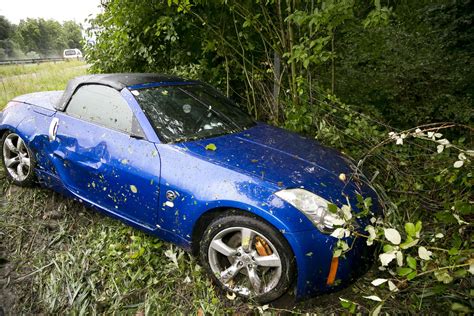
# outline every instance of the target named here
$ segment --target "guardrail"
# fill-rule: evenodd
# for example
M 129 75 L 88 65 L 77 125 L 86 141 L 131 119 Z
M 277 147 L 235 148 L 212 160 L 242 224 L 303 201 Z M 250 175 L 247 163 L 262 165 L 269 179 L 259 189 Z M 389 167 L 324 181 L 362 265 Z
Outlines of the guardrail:
M 53 57 L 51 58 L 42 58 L 22 59 L 18 59 L 4 60 L 0 60 L 0 66 L 3 65 L 22 64 L 30 64 L 47 62 L 51 62 L 64 61 L 65 59 L 61 57 Z

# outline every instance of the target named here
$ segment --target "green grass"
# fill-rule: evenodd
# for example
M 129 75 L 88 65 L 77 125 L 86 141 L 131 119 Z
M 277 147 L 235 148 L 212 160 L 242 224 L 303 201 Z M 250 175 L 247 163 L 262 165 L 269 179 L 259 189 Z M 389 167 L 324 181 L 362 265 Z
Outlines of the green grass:
M 54 90 L 63 90 L 68 80 L 74 77 L 86 74 L 87 70 L 85 62 L 76 62 L 47 63 L 36 65 L 26 65 L 4 66 L 0 66 L 0 110 L 4 108 L 7 103 L 16 96 L 32 92 Z
M 30 64 L 8 65 L 0 65 L 0 77 L 5 77 L 43 72 L 52 72 L 63 69 L 67 68 L 71 68 L 81 66 L 86 64 L 81 61 L 59 61 L 57 62 L 50 62 L 35 64 Z
M 226 310 L 226 302 L 218 297 L 208 279 L 192 257 L 183 251 L 86 208 L 80 204 L 50 191 L 37 188 L 21 188 L 8 185 L 2 172 L 0 176 L 4 196 L 1 210 L 0 229 L 3 243 L 0 257 L 6 263 L 0 271 L 0 279 L 8 272 L 10 283 L 6 289 L 0 290 L 0 298 L 5 297 L 4 308 L 13 313 L 77 313 L 128 312 L 134 314 L 138 311 L 194 312 L 200 309 L 208 313 Z M 14 293 L 10 298 L 6 293 Z

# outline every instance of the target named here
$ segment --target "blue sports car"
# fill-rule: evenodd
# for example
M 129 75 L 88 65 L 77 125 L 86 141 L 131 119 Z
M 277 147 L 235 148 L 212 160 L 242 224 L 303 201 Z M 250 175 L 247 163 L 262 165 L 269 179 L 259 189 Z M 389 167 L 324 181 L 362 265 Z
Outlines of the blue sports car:
M 3 164 L 8 178 L 15 184 L 23 186 L 39 184 L 68 196 L 131 225 L 192 252 L 221 289 L 264 303 L 269 302 L 294 289 L 296 297 L 302 298 L 339 288 L 364 273 L 371 262 L 372 250 L 362 238 L 347 238 L 350 249 L 340 257 L 333 254 L 339 240 L 330 234 L 340 225 L 341 208 L 349 203 L 354 212 L 359 212 L 357 196 L 372 197 L 374 214 L 382 211 L 376 194 L 362 175 L 354 176 L 355 166 L 350 160 L 334 150 L 324 147 L 315 141 L 253 120 L 248 114 L 213 88 L 200 82 L 155 74 L 102 74 L 85 76 L 71 80 L 64 91 L 39 92 L 16 97 L 0 113 L 0 132 Z M 362 233 L 369 220 L 363 217 L 357 219 L 357 227 Z

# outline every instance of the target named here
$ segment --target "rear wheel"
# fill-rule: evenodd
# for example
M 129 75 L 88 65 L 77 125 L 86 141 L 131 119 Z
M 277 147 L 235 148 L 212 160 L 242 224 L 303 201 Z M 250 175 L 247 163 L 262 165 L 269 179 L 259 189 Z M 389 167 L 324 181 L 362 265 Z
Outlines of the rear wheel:
M 200 250 L 201 262 L 217 284 L 224 290 L 233 292 L 245 298 L 251 298 L 261 303 L 266 303 L 276 299 L 286 292 L 293 282 L 295 275 L 295 268 L 294 257 L 290 247 L 281 234 L 271 226 L 255 217 L 240 215 L 226 214 L 215 219 L 209 226 L 202 240 Z
M 14 184 L 22 186 L 30 186 L 34 184 L 35 178 L 34 170 L 36 163 L 31 151 L 28 147 L 25 142 L 18 134 L 12 132 L 8 132 L 3 135 L 0 145 L 2 149 L 2 160 L 7 176 Z

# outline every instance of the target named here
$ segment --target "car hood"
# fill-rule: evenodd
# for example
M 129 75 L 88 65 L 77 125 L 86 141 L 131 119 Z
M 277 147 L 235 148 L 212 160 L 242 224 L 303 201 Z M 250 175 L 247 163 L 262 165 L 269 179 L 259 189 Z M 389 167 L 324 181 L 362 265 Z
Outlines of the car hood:
M 183 143 L 175 145 L 182 147 L 191 154 L 196 155 L 213 163 L 254 176 L 271 183 L 280 189 L 302 187 L 323 197 L 337 204 L 344 204 L 341 193 L 350 193 L 355 192 L 364 195 L 371 190 L 364 184 L 353 182 L 345 182 L 339 179 L 342 172 L 349 179 L 354 167 L 350 160 L 337 151 L 323 146 L 316 141 L 282 129 L 259 123 L 256 126 L 242 132 L 209 139 Z

